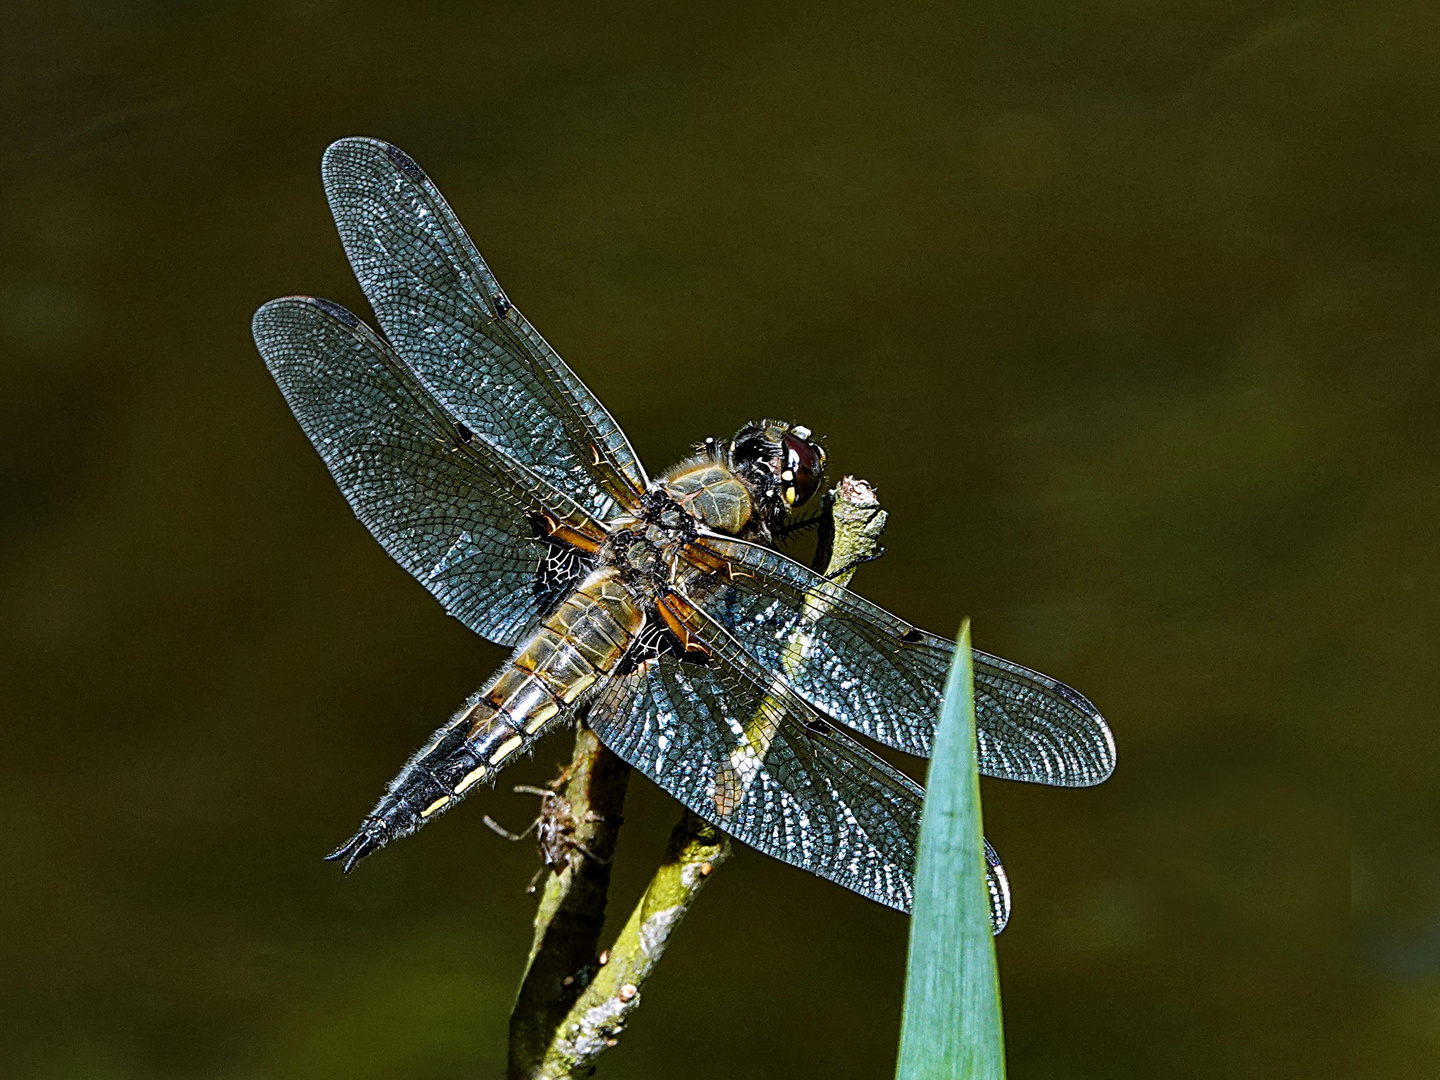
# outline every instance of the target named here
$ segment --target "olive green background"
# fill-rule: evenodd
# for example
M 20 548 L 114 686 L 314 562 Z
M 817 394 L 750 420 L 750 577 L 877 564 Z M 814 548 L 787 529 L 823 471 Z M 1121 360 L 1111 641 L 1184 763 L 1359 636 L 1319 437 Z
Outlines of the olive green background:
M 0 679 L 5 709 L 0 754 L 0 1075 L 29 1078 L 454 1078 L 498 1075 L 510 998 L 527 948 L 533 849 L 491 835 L 482 813 L 522 826 L 534 801 L 488 793 L 344 879 L 318 857 L 348 834 L 401 762 L 503 657 L 453 621 L 359 527 L 277 394 L 249 338 L 250 313 L 268 297 L 307 291 L 365 311 L 322 200 L 318 159 L 334 137 L 375 134 L 409 150 L 448 196 L 511 296 L 610 408 L 654 471 L 758 414 L 795 418 L 826 434 L 833 468 L 874 481 L 891 515 L 886 557 L 857 576 L 859 591 L 938 632 L 973 617 L 977 644 L 1066 679 L 1106 711 L 1120 744 L 1116 777 L 1089 792 L 986 782 L 986 826 L 1011 871 L 1017 908 L 999 947 L 1012 1077 L 1429 1077 L 1440 1067 L 1440 792 L 1434 717 L 1440 469 L 1440 15 L 1431 3 L 1080 2 L 991 5 L 34 4 L 0 14 Z M 902 916 L 744 850 L 701 897 L 602 1077 L 884 1077 L 893 1069 L 907 922 Z M 673 803 L 637 779 L 615 871 L 618 904 L 635 898 L 677 814 Z M 570 747 L 557 735 L 515 780 L 546 779 Z

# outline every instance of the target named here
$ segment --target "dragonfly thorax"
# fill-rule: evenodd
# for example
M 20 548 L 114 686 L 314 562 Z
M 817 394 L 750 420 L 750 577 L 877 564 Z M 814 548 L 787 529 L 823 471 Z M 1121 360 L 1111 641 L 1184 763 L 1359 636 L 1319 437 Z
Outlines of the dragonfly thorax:
M 754 519 L 755 499 L 750 487 L 726 462 L 708 457 L 701 457 L 683 462 L 672 469 L 661 479 L 662 489 L 693 518 L 712 530 L 739 536 L 746 532 Z
M 599 552 L 599 563 L 616 567 L 627 588 L 638 597 L 652 602 L 668 590 L 675 565 L 682 549 L 697 536 L 697 520 L 664 489 L 656 489 L 644 494 L 637 513 L 610 521 L 612 530 Z

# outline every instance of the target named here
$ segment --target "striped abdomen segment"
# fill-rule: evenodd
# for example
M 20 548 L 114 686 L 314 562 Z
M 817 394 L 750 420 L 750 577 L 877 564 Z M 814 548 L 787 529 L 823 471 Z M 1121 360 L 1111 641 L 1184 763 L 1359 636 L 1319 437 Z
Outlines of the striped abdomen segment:
M 394 838 L 408 834 L 453 805 L 475 783 L 494 776 L 511 756 L 540 737 L 547 725 L 616 665 L 645 620 L 614 567 L 592 572 L 516 651 L 508 663 L 422 748 L 393 781 L 356 836 L 330 856 L 344 859 L 347 870 L 360 858 Z
M 540 732 L 546 724 L 613 667 L 643 623 L 643 616 L 612 567 L 593 572 L 515 653 L 510 662 L 456 719 L 467 719 L 471 725 L 466 740 L 487 749 L 487 763 L 493 766 Z M 481 776 L 463 778 L 457 794 Z

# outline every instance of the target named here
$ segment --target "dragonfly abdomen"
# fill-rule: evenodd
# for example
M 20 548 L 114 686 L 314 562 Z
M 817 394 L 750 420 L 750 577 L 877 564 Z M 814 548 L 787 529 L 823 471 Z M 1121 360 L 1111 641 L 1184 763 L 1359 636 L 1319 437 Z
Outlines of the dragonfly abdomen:
M 612 566 L 593 571 L 517 649 L 507 664 L 405 765 L 355 836 L 329 857 L 343 860 L 347 872 L 359 859 L 400 836 L 407 835 L 458 802 L 479 781 L 494 778 L 509 759 L 532 744 L 596 682 L 614 668 L 643 625 L 644 615 Z

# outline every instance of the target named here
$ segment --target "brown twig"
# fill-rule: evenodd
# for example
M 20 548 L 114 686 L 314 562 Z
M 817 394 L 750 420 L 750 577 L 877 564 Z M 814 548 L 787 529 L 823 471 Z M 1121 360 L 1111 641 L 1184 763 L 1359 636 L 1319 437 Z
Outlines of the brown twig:
M 584 723 L 577 726 L 575 748 L 561 796 L 564 804 L 553 808 L 569 817 L 561 826 L 569 831 L 570 846 L 568 864 L 560 872 L 547 874 L 534 922 L 535 931 L 526 970 L 510 1019 L 509 1076 L 515 1080 L 543 1075 L 538 1070 L 554 1039 L 555 1032 L 597 969 L 598 940 L 604 923 L 610 872 L 631 767 L 607 749 Z
M 535 921 L 535 935 L 525 977 L 510 1020 L 510 1080 L 571 1080 L 592 1074 L 598 1057 L 615 1044 L 628 1019 L 641 1002 L 643 984 L 665 950 L 668 941 L 713 872 L 730 856 L 730 841 L 719 829 L 686 810 L 672 832 L 665 857 L 610 950 L 596 954 L 607 898 L 609 871 L 629 770 L 582 723 L 563 796 L 574 833 L 584 850 L 575 852 L 564 870 L 548 877 Z M 847 584 L 858 566 L 878 556 L 886 517 L 869 483 L 846 476 L 827 497 L 816 561 L 837 584 Z
M 533 1076 L 547 1080 L 563 1080 L 590 1075 L 599 1056 L 615 1044 L 628 1019 L 641 1002 L 641 987 L 663 954 L 671 934 L 689 910 L 707 879 L 731 854 L 730 841 L 718 829 L 686 810 L 671 835 L 665 856 L 608 954 L 602 954 L 600 969 L 579 996 L 557 1029 L 541 1067 Z

